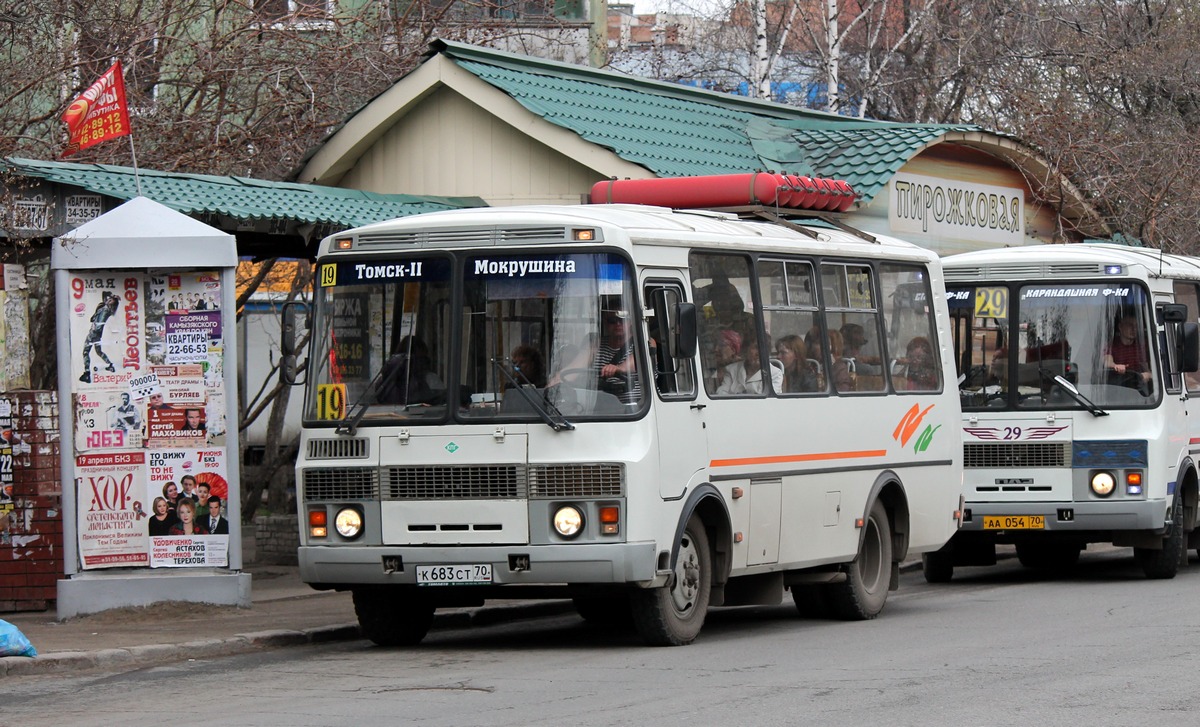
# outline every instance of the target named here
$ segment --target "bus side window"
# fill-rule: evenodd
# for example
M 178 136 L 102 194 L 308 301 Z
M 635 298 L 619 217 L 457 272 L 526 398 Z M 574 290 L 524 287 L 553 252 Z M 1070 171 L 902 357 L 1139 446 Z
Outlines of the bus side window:
M 898 391 L 932 392 L 941 390 L 942 380 L 940 349 L 933 320 L 932 295 L 924 269 L 916 266 L 885 264 L 880 267 L 880 283 L 883 305 L 883 316 L 887 334 L 888 352 L 892 359 L 888 368 L 893 388 Z
M 1195 283 L 1176 280 L 1174 284 L 1175 302 L 1186 305 L 1188 310 L 1187 318 L 1190 323 L 1200 321 L 1200 294 Z M 1200 372 L 1186 372 L 1183 374 L 1187 389 L 1191 393 L 1200 392 Z
M 653 367 L 652 374 L 657 392 L 662 399 L 692 398 L 695 394 L 694 356 L 684 356 L 677 350 L 679 346 L 680 326 L 677 318 L 680 304 L 684 302 L 682 285 L 670 282 L 652 282 L 647 285 L 644 292 L 646 304 L 650 312 L 647 317 L 648 343 L 650 348 L 650 361 Z

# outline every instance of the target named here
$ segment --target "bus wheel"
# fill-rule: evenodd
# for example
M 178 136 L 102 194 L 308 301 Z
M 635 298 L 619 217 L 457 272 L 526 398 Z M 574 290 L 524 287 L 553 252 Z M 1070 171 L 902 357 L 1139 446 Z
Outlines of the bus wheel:
M 1171 526 L 1163 541 L 1163 547 L 1158 549 L 1134 548 L 1134 554 L 1136 560 L 1141 567 L 1146 578 L 1154 579 L 1174 579 L 1186 551 L 1184 542 L 1182 494 L 1177 491 L 1173 504 L 1171 514 Z
M 1015 546 L 1018 559 L 1022 566 L 1033 569 L 1061 573 L 1069 572 L 1078 562 L 1082 548 L 1081 544 L 1073 543 L 1051 542 L 1041 543 L 1019 542 Z
M 944 548 L 941 550 L 922 554 L 922 567 L 924 578 L 928 584 L 947 583 L 952 580 L 954 567 L 954 559 L 952 551 Z
M 362 635 L 379 646 L 400 646 L 417 644 L 424 638 L 432 625 L 435 608 L 431 603 L 398 590 L 385 588 L 362 588 L 352 590 L 354 608 Z
M 791 586 L 792 599 L 798 612 L 802 617 L 816 619 L 826 619 L 832 616 L 829 594 L 829 586 L 825 584 L 805 584 Z
M 694 516 L 686 526 L 680 542 L 674 571 L 668 583 L 660 588 L 640 589 L 631 593 L 630 602 L 634 623 L 646 644 L 660 646 L 673 646 L 690 644 L 698 636 L 704 621 L 709 602 L 712 579 L 712 555 L 704 525 Z
M 572 599 L 576 610 L 583 619 L 592 625 L 607 627 L 623 627 L 628 629 L 633 623 L 629 597 L 625 596 L 577 596 Z
M 890 584 L 892 553 L 891 529 L 887 514 L 881 502 L 875 501 L 864 525 L 865 530 L 857 557 L 848 567 L 846 582 L 828 585 L 828 593 L 834 617 L 844 620 L 865 620 L 875 618 L 883 609 Z

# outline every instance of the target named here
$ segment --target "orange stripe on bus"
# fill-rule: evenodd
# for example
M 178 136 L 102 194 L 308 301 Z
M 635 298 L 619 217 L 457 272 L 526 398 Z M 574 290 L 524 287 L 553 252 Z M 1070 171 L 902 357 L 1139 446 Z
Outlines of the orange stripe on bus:
M 740 458 L 715 460 L 710 461 L 710 467 L 721 467 L 802 462 L 863 458 L 884 456 L 887 450 L 863 450 L 861 451 L 833 452 L 806 454 Z

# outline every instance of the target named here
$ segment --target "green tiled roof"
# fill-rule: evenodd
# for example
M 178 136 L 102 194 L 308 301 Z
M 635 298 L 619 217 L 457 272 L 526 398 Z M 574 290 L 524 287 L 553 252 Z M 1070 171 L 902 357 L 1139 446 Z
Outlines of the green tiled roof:
M 238 219 L 288 219 L 303 223 L 327 223 L 340 228 L 354 227 L 383 220 L 426 212 L 467 207 L 487 207 L 486 202 L 476 197 L 435 197 L 398 194 L 382 194 L 332 187 L 262 180 L 243 177 L 163 172 L 139 168 L 141 195 L 185 214 L 215 213 Z M 126 200 L 139 196 L 133 168 L 100 164 L 81 164 L 10 158 L 0 160 L 0 170 L 86 189 L 92 192 Z
M 850 183 L 864 201 L 869 201 L 901 166 L 929 143 L 950 132 L 985 131 L 975 125 L 927 125 L 869 121 L 704 90 L 479 48 L 440 40 L 433 47 L 451 58 L 462 68 L 512 97 L 528 110 L 662 177 L 671 177 L 770 170 L 843 179 Z

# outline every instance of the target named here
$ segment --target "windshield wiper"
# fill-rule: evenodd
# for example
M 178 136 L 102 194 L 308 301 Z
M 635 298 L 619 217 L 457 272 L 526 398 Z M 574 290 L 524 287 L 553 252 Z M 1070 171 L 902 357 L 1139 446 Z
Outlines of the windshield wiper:
M 524 383 L 528 385 L 528 389 L 518 381 L 508 369 L 502 365 L 502 360 L 493 358 L 492 363 L 494 368 L 500 372 L 509 383 L 530 405 L 538 414 L 543 421 L 555 431 L 568 430 L 574 430 L 575 426 L 551 403 L 533 394 L 530 390 L 537 391 L 536 387 L 519 368 L 515 369 Z
M 1051 382 L 1059 387 L 1070 395 L 1074 400 L 1082 405 L 1092 414 L 1097 417 L 1109 415 L 1107 411 L 1101 409 L 1084 395 L 1070 382 L 1060 375 L 1054 374 L 1049 370 L 1043 367 L 1039 366 L 1038 371 L 1042 378 Z
M 342 421 L 334 431 L 339 434 L 354 435 L 358 425 L 364 417 L 371 405 L 367 400 L 369 395 L 373 394 L 378 395 L 378 387 L 385 373 L 390 372 L 394 375 L 398 370 L 400 365 L 407 356 L 404 352 L 392 355 L 369 382 L 363 392 L 347 412 Z

